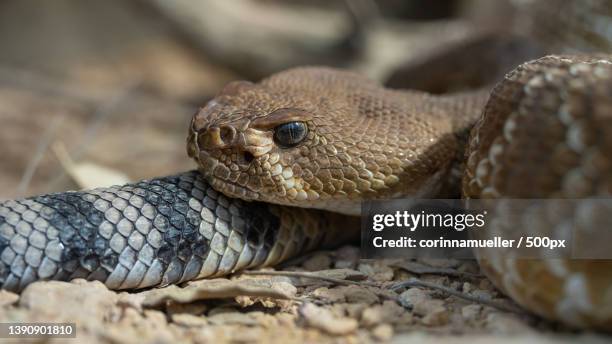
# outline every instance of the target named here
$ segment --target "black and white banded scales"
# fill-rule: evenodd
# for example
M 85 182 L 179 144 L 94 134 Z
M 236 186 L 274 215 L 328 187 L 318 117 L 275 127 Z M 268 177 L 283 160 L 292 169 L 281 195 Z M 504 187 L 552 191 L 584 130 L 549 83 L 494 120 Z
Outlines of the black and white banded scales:
M 299 208 L 283 207 L 228 198 L 212 189 L 197 171 L 124 185 L 86 191 L 57 193 L 20 200 L 0 201 L 0 288 L 19 292 L 30 283 L 40 280 L 70 280 L 76 278 L 102 281 L 109 289 L 132 289 L 167 285 L 205 277 L 224 275 L 240 269 L 274 264 L 305 251 L 333 244 L 351 235 L 338 230 L 347 219 L 341 215 Z

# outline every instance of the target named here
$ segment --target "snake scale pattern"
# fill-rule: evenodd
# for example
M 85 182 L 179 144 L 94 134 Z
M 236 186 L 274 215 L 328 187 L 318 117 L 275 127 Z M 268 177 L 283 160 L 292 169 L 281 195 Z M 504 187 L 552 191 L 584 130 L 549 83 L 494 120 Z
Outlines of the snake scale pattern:
M 284 208 L 262 203 L 247 204 L 241 200 L 228 198 L 212 189 L 196 170 L 179 175 L 144 181 L 133 184 L 81 192 L 57 193 L 23 200 L 0 202 L 0 282 L 3 289 L 19 291 L 35 280 L 67 280 L 78 278 L 103 281 L 110 289 L 132 289 L 166 285 L 206 277 L 225 274 L 249 267 L 274 264 L 300 252 L 327 245 L 341 238 L 324 228 L 340 228 L 333 223 L 340 220 L 341 216 L 308 212 L 298 208 Z
M 0 203 L 0 284 L 2 288 L 20 291 L 32 281 L 50 279 L 66 280 L 79 277 L 103 281 L 111 289 L 127 289 L 160 286 L 278 262 L 305 251 L 345 241 L 358 233 L 359 204 L 363 199 L 406 197 L 438 197 L 461 192 L 464 198 L 563 198 L 608 197 L 612 196 L 612 64 L 608 56 L 565 56 L 547 57 L 520 65 L 491 91 L 439 96 L 414 91 L 392 90 L 353 73 L 326 68 L 298 68 L 276 74 L 258 83 L 232 82 L 194 116 L 189 132 L 187 153 L 197 161 L 200 171 L 121 186 L 82 192 L 68 192 Z M 576 326 L 611 330 L 612 322 L 612 261 L 520 260 L 497 251 L 477 252 L 482 268 L 498 287 L 531 312 Z

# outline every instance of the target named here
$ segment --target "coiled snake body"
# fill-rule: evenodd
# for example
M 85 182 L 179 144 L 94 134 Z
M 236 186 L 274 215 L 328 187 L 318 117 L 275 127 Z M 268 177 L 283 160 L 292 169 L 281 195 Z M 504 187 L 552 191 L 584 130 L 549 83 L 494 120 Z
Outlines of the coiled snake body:
M 518 66 L 492 91 L 443 96 L 387 89 L 358 75 L 326 68 L 297 68 L 274 75 L 258 83 L 232 82 L 194 116 L 189 132 L 188 152 L 198 163 L 201 171 L 91 191 L 62 193 L 0 203 L 0 283 L 4 289 L 20 290 L 35 280 L 85 278 L 103 281 L 109 288 L 122 289 L 161 286 L 262 265 L 270 265 L 304 251 L 344 241 L 358 233 L 357 215 L 361 200 L 403 197 L 434 197 L 462 192 L 465 198 L 526 198 L 611 196 L 612 190 L 612 97 L 612 68 L 606 56 L 592 58 L 551 56 Z M 612 264 L 608 261 L 523 261 L 506 258 L 502 252 L 479 252 L 480 265 L 497 286 L 524 307 L 543 316 L 579 326 L 612 329 Z

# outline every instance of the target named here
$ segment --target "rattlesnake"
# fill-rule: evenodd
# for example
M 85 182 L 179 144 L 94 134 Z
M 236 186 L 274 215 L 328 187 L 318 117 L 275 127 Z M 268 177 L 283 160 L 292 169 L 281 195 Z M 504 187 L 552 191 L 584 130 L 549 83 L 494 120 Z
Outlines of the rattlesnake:
M 305 251 L 342 242 L 358 234 L 359 203 L 365 199 L 449 196 L 462 192 L 465 198 L 559 198 L 609 196 L 612 192 L 612 154 L 610 100 L 612 69 L 608 57 L 549 56 L 519 66 L 491 91 L 438 96 L 416 91 L 390 90 L 355 73 L 320 67 L 296 68 L 270 76 L 258 83 L 232 82 L 194 116 L 188 133 L 188 154 L 198 162 L 199 170 L 122 186 L 78 192 L 68 192 L 0 203 L 0 283 L 4 289 L 20 290 L 35 280 L 85 278 L 99 280 L 114 290 L 162 286 L 198 278 L 220 275 L 255 266 L 271 265 Z M 499 251 L 477 251 L 482 268 L 498 287 L 531 312 L 577 326 L 612 329 L 612 263 L 605 261 L 524 261 L 508 259 Z

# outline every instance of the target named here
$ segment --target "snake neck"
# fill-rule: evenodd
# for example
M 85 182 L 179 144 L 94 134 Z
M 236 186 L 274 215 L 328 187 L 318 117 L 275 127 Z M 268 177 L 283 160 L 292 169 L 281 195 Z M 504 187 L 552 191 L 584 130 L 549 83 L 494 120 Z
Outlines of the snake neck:
M 440 187 L 436 192 L 425 196 L 448 198 L 456 198 L 461 197 L 461 181 L 464 171 L 468 144 L 472 129 L 477 121 L 482 117 L 482 113 L 489 96 L 489 90 L 485 89 L 438 96 L 409 91 L 405 91 L 405 96 L 412 101 L 416 99 L 422 103 L 420 107 L 429 110 L 422 113 L 427 116 L 422 120 L 427 121 L 433 118 L 448 124 L 448 131 L 441 132 L 433 139 L 432 148 L 440 142 L 451 142 L 449 146 L 452 152 L 447 155 L 447 163 L 440 165 L 439 178 L 438 183 Z
M 489 97 L 490 89 L 481 89 L 475 91 L 459 93 L 440 97 L 441 102 L 440 103 L 445 110 L 446 115 L 451 119 L 456 135 L 462 135 L 469 132 L 477 120 L 481 118 L 484 107 Z

